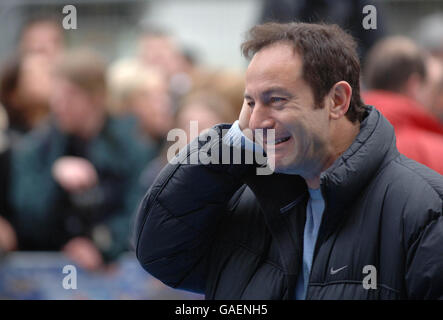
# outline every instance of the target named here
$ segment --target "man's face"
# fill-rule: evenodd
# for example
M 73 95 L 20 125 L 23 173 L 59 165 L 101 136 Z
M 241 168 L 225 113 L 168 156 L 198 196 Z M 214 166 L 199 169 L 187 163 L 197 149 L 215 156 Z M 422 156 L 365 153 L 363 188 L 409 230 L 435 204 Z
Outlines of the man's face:
M 25 32 L 21 40 L 21 48 L 24 53 L 42 53 L 53 59 L 62 51 L 63 47 L 63 36 L 59 28 L 51 22 L 41 21 L 43 22 L 38 22 L 29 27 Z
M 251 130 L 260 129 L 275 129 L 275 171 L 295 174 L 308 175 L 317 169 L 327 156 L 329 141 L 329 117 L 328 108 L 316 108 L 311 87 L 302 79 L 302 59 L 288 43 L 277 43 L 261 50 L 254 55 L 246 73 L 246 80 L 245 101 L 251 109 L 251 117 L 248 125 Z M 266 141 L 266 134 L 264 134 L 264 149 L 267 150 L 272 141 Z
M 149 66 L 154 66 L 158 67 L 169 77 L 176 73 L 183 71 L 184 65 L 184 60 L 176 44 L 173 39 L 167 36 L 144 36 L 139 41 L 139 54 L 142 61 Z
M 47 104 L 51 92 L 52 84 L 52 67 L 51 62 L 46 55 L 38 53 L 32 53 L 23 57 L 20 73 L 18 87 L 24 104 L 32 106 L 36 104 Z
M 181 107 L 185 109 L 177 116 L 177 127 L 185 130 L 187 134 L 188 141 L 192 141 L 197 137 L 195 134 L 199 135 L 204 131 L 210 128 L 219 123 L 224 123 L 223 119 L 210 109 L 202 103 L 196 102 L 192 102 L 188 104 Z M 190 126 L 192 121 L 197 121 L 198 125 L 198 132 L 193 132 Z
M 130 107 L 132 108 L 132 112 L 136 115 L 140 122 L 141 127 L 153 138 L 157 140 L 163 139 L 171 128 L 173 124 L 173 118 L 171 102 L 168 92 L 167 84 L 162 82 L 154 84 L 146 84 L 134 92 L 132 94 L 130 98 Z
M 80 131 L 84 124 L 90 120 L 96 112 L 95 109 L 100 108 L 95 105 L 92 97 L 82 89 L 63 77 L 60 77 L 55 81 L 50 102 L 51 111 L 59 128 L 64 132 L 72 134 L 76 134 Z

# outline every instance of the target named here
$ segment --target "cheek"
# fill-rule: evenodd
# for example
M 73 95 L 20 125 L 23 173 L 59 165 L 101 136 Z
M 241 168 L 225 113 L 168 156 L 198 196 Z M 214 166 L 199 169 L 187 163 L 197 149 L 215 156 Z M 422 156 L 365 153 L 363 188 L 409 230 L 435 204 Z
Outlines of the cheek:
M 304 121 L 296 119 L 291 123 L 291 127 L 290 129 L 293 140 L 294 138 L 293 145 L 298 149 L 302 148 L 308 144 L 310 139 L 311 133 L 307 125 Z
M 91 101 L 87 98 L 81 95 L 77 96 L 73 96 L 66 108 L 66 112 L 71 119 L 68 120 L 72 123 L 79 124 L 79 125 L 88 120 L 94 113 L 93 109 L 96 108 Z

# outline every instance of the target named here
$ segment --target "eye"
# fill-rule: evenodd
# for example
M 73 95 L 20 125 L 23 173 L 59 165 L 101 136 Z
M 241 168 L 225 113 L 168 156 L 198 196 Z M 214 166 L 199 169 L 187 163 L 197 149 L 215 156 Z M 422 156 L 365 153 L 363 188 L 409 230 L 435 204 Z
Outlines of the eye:
M 279 97 L 271 97 L 270 99 L 270 103 L 276 103 L 284 101 L 286 99 Z
M 256 102 L 250 101 L 247 102 L 247 103 L 249 107 L 252 107 L 250 108 L 254 107 L 255 103 Z

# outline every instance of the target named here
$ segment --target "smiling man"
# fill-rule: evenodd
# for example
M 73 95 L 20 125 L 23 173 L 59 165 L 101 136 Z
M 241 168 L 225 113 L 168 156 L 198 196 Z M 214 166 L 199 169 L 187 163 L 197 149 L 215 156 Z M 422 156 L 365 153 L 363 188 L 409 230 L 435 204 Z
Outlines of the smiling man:
M 214 126 L 218 139 L 203 135 L 180 152 L 181 159 L 203 152 L 207 138 L 213 146 L 239 148 L 244 152 L 250 152 L 246 139 L 261 141 L 251 132 L 264 131 L 261 146 L 276 166 L 272 175 L 257 175 L 255 169 L 259 164 L 194 164 L 178 163 L 166 165 L 142 202 L 136 223 L 135 237 L 137 257 L 146 270 L 170 286 L 204 293 L 207 299 L 428 299 L 443 298 L 443 221 L 442 212 L 443 176 L 397 153 L 392 125 L 373 107 L 364 105 L 359 94 L 359 63 L 354 40 L 337 26 L 299 23 L 280 24 L 268 23 L 251 29 L 242 47 L 245 56 L 252 56 L 246 75 L 244 104 L 238 120 L 231 125 Z
M 275 135 L 275 167 L 278 172 L 284 172 L 302 175 L 309 184 L 318 188 L 320 172 L 327 168 L 340 154 L 344 152 L 354 139 L 359 129 L 359 121 L 352 122 L 343 115 L 348 111 L 352 89 L 347 81 L 339 81 L 332 87 L 328 96 L 323 97 L 323 101 L 316 101 L 313 91 L 303 76 L 303 62 L 301 56 L 294 49 L 292 43 L 286 40 L 277 42 L 262 49 L 254 55 L 246 74 L 246 80 L 245 107 L 242 111 L 239 124 L 242 129 L 249 127 L 254 132 L 258 129 L 275 129 Z M 245 55 L 250 50 L 258 50 L 250 47 L 255 46 L 252 42 L 244 44 Z M 360 101 L 351 108 L 361 108 L 362 103 Z M 338 128 L 342 137 L 338 137 Z M 267 149 L 265 138 L 264 148 Z

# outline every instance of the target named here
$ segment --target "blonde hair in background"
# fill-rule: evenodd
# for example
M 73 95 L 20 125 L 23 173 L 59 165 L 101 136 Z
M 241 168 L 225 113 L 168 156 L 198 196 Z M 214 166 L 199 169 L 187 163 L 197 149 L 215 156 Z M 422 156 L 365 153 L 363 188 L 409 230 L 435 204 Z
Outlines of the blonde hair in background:
M 107 78 L 108 92 L 108 106 L 110 114 L 118 115 L 128 112 L 129 100 L 132 94 L 146 87 L 150 87 L 154 88 L 160 86 L 165 80 L 161 72 L 157 69 L 153 67 L 148 67 L 132 59 L 128 59 L 126 60 L 121 60 L 113 64 L 108 70 L 106 78 Z
M 175 115 L 176 119 L 184 112 L 189 108 L 197 105 L 206 109 L 210 111 L 216 115 L 223 123 L 227 123 L 231 121 L 234 115 L 232 108 L 227 98 L 221 95 L 214 90 L 197 90 L 199 91 L 194 91 L 189 94 L 182 99 L 179 107 Z
M 88 48 L 75 48 L 63 54 L 56 64 L 56 74 L 67 79 L 87 92 L 92 95 L 105 95 L 106 91 L 106 82 L 105 78 L 106 74 L 106 63 L 103 57 L 96 52 Z
M 224 98 L 229 103 L 231 110 L 230 118 L 228 122 L 232 122 L 237 119 L 243 104 L 244 96 L 244 90 L 245 86 L 244 81 L 244 76 L 241 71 L 233 69 L 229 70 L 209 70 L 201 74 L 196 76 L 193 91 L 210 91 L 216 93 Z

